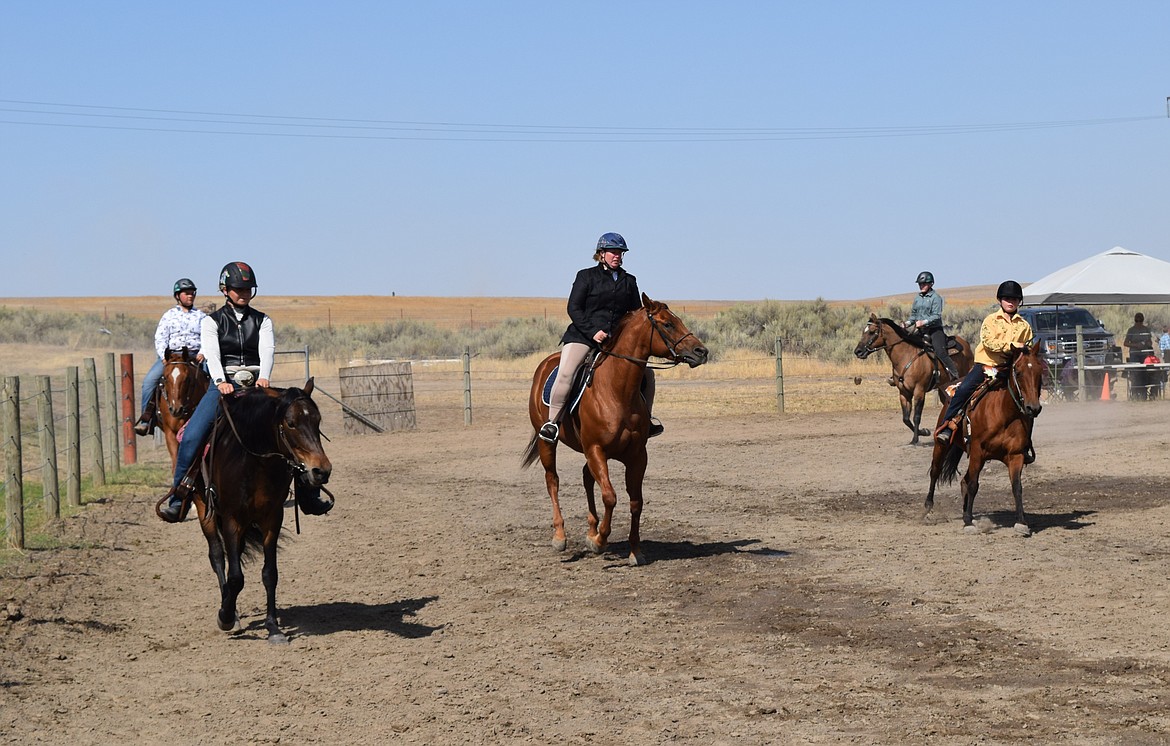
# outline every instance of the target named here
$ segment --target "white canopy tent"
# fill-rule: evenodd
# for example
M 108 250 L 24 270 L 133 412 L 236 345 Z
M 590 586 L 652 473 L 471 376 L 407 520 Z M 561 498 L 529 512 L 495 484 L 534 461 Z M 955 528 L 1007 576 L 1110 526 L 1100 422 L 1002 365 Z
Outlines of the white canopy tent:
M 1170 263 L 1119 247 L 1115 247 L 1107 251 L 1063 268 L 1025 287 L 1023 305 L 1111 305 L 1134 304 L 1170 304 Z

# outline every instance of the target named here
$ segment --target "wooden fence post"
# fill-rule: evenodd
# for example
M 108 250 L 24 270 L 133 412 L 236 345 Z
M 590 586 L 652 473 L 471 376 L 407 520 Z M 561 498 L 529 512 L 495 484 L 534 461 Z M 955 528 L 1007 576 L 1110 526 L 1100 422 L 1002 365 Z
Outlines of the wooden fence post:
M 106 482 L 102 437 L 102 431 L 100 419 L 98 388 L 95 359 L 87 357 L 84 361 L 85 367 L 83 388 L 85 399 L 85 408 L 93 442 L 91 453 L 91 462 L 93 466 L 93 483 L 97 486 L 104 486 Z
M 81 457 L 80 434 L 80 397 L 79 370 L 78 366 L 69 366 L 66 372 L 66 456 L 67 465 L 66 494 L 67 504 L 73 507 L 81 506 Z
M 20 420 L 19 377 L 6 377 L 4 384 L 0 420 L 3 424 L 5 463 L 6 533 L 8 546 L 21 550 L 25 548 Z
M 119 398 L 117 390 L 117 373 L 115 353 L 110 352 L 105 355 L 105 362 L 101 402 L 103 406 L 103 415 L 102 420 L 105 425 L 105 452 L 108 473 L 112 475 L 117 474 L 120 469 L 119 406 Z
M 783 374 L 782 351 L 782 340 L 776 337 L 775 344 L 775 360 L 777 396 L 778 411 L 783 413 L 785 410 Z
M 53 416 L 51 381 L 49 375 L 38 376 L 39 388 L 38 405 L 37 409 L 41 451 L 43 495 L 46 520 L 58 520 L 60 516 L 60 500 L 56 446 L 55 424 Z
M 120 358 L 121 370 L 121 434 L 123 442 L 122 458 L 126 465 L 136 464 L 137 442 L 133 427 L 136 420 L 135 403 L 133 355 L 129 353 L 123 353 Z

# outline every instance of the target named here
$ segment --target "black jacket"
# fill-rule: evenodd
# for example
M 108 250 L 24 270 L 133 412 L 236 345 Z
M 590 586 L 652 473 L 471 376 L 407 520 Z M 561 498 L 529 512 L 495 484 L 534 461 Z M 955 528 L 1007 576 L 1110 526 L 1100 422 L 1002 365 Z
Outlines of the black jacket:
M 631 310 L 641 307 L 641 299 L 635 276 L 619 268 L 616 281 L 611 272 L 600 263 L 577 272 L 567 304 L 567 312 L 572 322 L 561 339 L 562 343 L 576 342 L 597 346 L 593 339 L 597 331 L 602 330 L 611 335 L 621 317 Z
M 266 315 L 250 307 L 246 308 L 242 319 L 238 321 L 230 306 L 226 304 L 210 315 L 217 325 L 221 361 L 224 366 L 260 366 L 259 345 L 259 331 Z

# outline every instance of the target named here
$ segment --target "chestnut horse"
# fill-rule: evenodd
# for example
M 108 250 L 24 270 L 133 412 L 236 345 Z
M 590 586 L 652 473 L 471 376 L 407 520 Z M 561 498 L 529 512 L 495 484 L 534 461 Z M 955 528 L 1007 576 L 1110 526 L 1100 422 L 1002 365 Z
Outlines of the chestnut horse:
M 314 381 L 310 378 L 303 389 L 250 388 L 224 398 L 196 484 L 194 499 L 209 549 L 209 558 L 221 591 L 221 606 L 216 617 L 219 630 L 240 632 L 236 603 L 244 582 L 241 560 L 262 549 L 264 560 L 261 574 L 267 597 L 265 626 L 270 643 L 288 642 L 277 620 L 276 590 L 278 581 L 277 548 L 284 517 L 284 504 L 294 477 L 296 503 L 304 512 L 321 513 L 332 507 L 333 498 L 323 502 L 319 496 L 333 469 L 321 443 L 320 411 L 311 397 Z
M 942 388 L 953 380 L 939 361 L 928 352 L 930 345 L 921 335 L 908 332 L 894 321 L 871 314 L 854 351 L 855 356 L 862 360 L 878 350 L 885 350 L 893 368 L 892 379 L 899 393 L 903 422 L 913 433 L 911 445 L 919 444 L 919 436 L 932 434 L 930 430 L 921 427 L 921 417 L 927 391 L 938 390 L 940 402 L 946 403 Z M 961 380 L 973 366 L 973 355 L 970 345 L 961 336 L 955 335 L 954 339 L 960 348 L 952 357 Z
M 932 510 L 936 482 L 940 480 L 945 484 L 953 482 L 965 451 L 968 456 L 968 469 L 960 482 L 963 499 L 963 518 L 965 530 L 974 530 L 972 519 L 974 501 L 979 487 L 979 476 L 985 463 L 990 460 L 999 460 L 1007 466 L 1015 501 L 1016 517 L 1015 532 L 1025 536 L 1030 535 L 1023 508 L 1021 475 L 1032 445 L 1032 433 L 1035 419 L 1043 409 L 1040 399 L 1047 367 L 1039 352 L 1039 345 L 1032 344 L 1010 352 L 1006 375 L 1001 369 L 1000 378 L 1006 377 L 1006 383 L 998 381 L 986 390 L 976 389 L 961 425 L 947 446 L 935 444 L 930 469 L 930 484 L 925 503 L 924 519 Z M 939 425 L 945 413 L 940 411 Z
M 589 513 L 586 541 L 592 551 L 599 554 L 607 545 L 617 495 L 610 479 L 608 460 L 623 462 L 631 515 L 629 565 L 645 564 L 640 548 L 639 522 L 643 504 L 642 484 L 647 465 L 647 442 L 650 414 L 640 391 L 648 357 L 653 356 L 695 367 L 707 361 L 708 349 L 664 303 L 653 301 L 642 293 L 643 306 L 623 316 L 611 341 L 597 356 L 590 385 L 586 389 L 575 412 L 564 411 L 560 425 L 560 441 L 587 458 L 582 473 Z M 559 500 L 559 478 L 556 468 L 556 444 L 542 441 L 534 432 L 521 462 L 525 468 L 539 458 L 545 470 L 545 482 L 553 507 L 553 546 L 559 551 L 565 550 L 567 543 Z M 534 375 L 528 411 L 535 432 L 547 421 L 548 407 L 542 400 L 543 386 L 561 357 L 559 351 L 542 360 Z M 594 495 L 594 483 L 600 483 L 605 516 L 598 518 Z
M 156 394 L 156 409 L 159 427 L 164 435 L 174 469 L 178 445 L 178 433 L 186 423 L 209 386 L 210 378 L 196 358 L 196 354 L 184 347 L 181 351 L 167 350 L 164 355 L 163 373 Z

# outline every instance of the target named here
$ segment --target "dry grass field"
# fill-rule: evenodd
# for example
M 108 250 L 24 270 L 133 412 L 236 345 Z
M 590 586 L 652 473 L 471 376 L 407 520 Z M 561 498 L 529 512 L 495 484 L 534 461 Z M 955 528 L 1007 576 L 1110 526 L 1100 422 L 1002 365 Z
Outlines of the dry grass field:
M 306 328 L 374 323 L 396 319 L 421 321 L 445 328 L 494 323 L 509 318 L 543 318 L 567 320 L 564 298 L 353 296 L 273 296 L 259 295 L 255 304 L 281 323 Z M 0 307 L 97 314 L 104 318 L 122 315 L 133 318 L 157 318 L 169 307 L 170 299 L 163 296 L 111 297 L 89 297 L 0 298 Z M 673 309 L 696 318 L 708 318 L 737 304 L 751 301 L 705 300 L 665 300 Z M 994 286 L 976 286 L 967 288 L 941 289 L 949 303 L 960 306 L 990 304 L 994 297 Z M 913 292 L 860 300 L 836 300 L 833 304 L 864 305 L 882 309 L 891 302 L 907 304 L 912 301 Z M 213 289 L 200 295 L 199 304 L 219 305 L 223 300 Z

